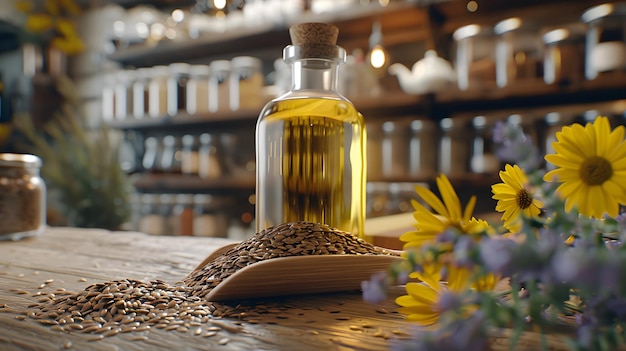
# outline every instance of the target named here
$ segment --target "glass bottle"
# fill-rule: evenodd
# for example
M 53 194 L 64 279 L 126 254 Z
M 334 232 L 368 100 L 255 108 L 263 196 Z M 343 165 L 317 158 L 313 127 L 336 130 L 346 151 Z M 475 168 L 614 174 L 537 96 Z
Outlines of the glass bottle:
M 300 220 L 321 223 L 364 237 L 364 224 L 366 208 L 366 133 L 364 118 L 347 99 L 337 92 L 338 65 L 345 62 L 345 50 L 336 45 L 338 30 L 334 26 L 317 23 L 307 23 L 291 27 L 290 32 L 293 44 L 284 49 L 283 58 L 292 68 L 292 87 L 290 91 L 266 104 L 258 119 L 256 133 L 257 184 L 256 191 L 256 232 L 278 224 Z

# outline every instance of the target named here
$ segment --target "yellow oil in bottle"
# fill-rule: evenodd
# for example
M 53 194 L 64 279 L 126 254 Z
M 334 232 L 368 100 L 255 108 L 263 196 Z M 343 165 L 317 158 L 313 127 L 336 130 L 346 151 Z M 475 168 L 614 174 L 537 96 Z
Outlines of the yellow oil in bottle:
M 325 224 L 363 237 L 365 205 L 366 162 L 365 153 L 366 142 L 365 125 L 363 117 L 350 102 L 339 98 L 313 98 L 303 97 L 269 102 L 261 113 L 257 126 L 257 230 L 261 230 L 282 223 L 301 220 Z

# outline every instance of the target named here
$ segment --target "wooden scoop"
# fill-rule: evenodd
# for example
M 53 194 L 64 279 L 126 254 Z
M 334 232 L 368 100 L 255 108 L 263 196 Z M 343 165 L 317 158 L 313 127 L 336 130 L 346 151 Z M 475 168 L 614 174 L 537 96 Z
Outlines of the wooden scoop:
M 263 261 L 256 262 L 237 271 L 216 286 L 205 298 L 210 301 L 217 301 L 238 300 L 291 295 L 323 293 L 345 291 L 360 290 L 362 281 L 369 280 L 372 274 L 381 271 L 386 271 L 392 263 L 402 261 L 398 251 L 388 250 L 393 255 L 315 255 L 274 258 Z M 196 267 L 194 272 L 238 244 L 234 243 L 223 247 L 217 250 Z

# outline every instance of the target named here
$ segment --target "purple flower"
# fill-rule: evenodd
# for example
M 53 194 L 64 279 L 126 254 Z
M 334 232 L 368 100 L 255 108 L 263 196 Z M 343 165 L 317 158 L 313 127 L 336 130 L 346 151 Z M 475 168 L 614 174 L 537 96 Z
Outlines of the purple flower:
M 379 272 L 372 275 L 369 281 L 362 281 L 361 284 L 363 300 L 369 303 L 375 304 L 380 303 L 386 300 L 387 296 L 387 290 L 389 285 L 386 272 Z

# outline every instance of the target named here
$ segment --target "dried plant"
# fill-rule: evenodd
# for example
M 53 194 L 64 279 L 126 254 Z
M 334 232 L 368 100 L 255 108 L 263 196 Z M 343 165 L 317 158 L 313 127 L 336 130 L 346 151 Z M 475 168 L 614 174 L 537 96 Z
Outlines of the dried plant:
M 90 130 L 86 129 L 81 110 L 76 86 L 71 79 L 65 76 L 60 76 L 56 78 L 56 88 L 63 99 L 62 106 L 43 127 L 36 127 L 31 116 L 27 114 L 18 115 L 15 119 L 16 128 L 26 141 L 21 147 L 25 150 L 41 157 L 43 161 L 42 176 L 48 185 L 50 206 L 58 210 L 69 225 L 80 227 L 93 227 L 109 229 L 118 229 L 129 218 L 129 207 L 127 199 L 130 190 L 128 177 L 120 168 L 118 158 L 118 148 L 112 141 L 112 133 L 106 125 Z

